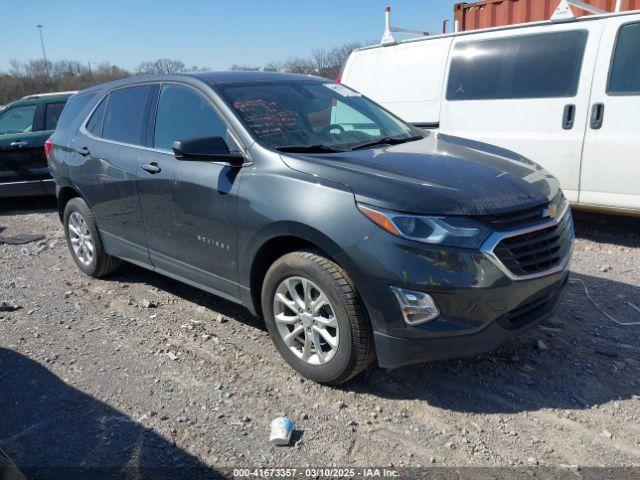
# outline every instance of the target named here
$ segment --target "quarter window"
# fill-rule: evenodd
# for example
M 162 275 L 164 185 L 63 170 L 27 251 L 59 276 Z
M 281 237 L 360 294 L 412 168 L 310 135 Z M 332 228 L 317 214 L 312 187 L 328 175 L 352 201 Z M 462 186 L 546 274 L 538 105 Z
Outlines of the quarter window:
M 71 96 L 67 102 L 61 114 L 56 127 L 59 132 L 69 127 L 91 99 L 95 96 L 95 92 L 85 94 Z
M 176 85 L 164 85 L 161 92 L 158 105 L 155 132 L 154 146 L 159 149 L 170 150 L 172 142 L 198 138 L 218 136 L 226 139 L 227 129 L 226 125 L 207 100 L 201 95 L 189 88 Z
M 559 32 L 460 43 L 456 45 L 452 57 L 447 90 L 447 100 L 472 100 L 571 97 L 577 94 L 581 68 L 588 34 L 582 30 Z
M 104 119 L 103 128 L 103 138 L 129 144 L 140 145 L 146 142 L 143 141 L 146 124 L 146 116 L 148 99 L 152 86 L 146 85 L 119 89 L 112 92 L 109 97 Z
M 624 25 L 620 30 L 616 44 L 607 92 L 613 94 L 640 95 L 640 23 Z
M 100 103 L 93 113 L 91 117 L 86 126 L 87 131 L 93 135 L 97 137 L 102 137 L 102 130 L 104 115 L 106 108 L 107 99 L 105 97 Z
M 0 135 L 31 132 L 36 109 L 36 105 L 25 105 L 11 108 L 0 114 Z
M 44 130 L 55 130 L 59 120 L 61 114 L 65 105 L 64 101 L 60 103 L 51 103 L 46 105 L 45 114 Z

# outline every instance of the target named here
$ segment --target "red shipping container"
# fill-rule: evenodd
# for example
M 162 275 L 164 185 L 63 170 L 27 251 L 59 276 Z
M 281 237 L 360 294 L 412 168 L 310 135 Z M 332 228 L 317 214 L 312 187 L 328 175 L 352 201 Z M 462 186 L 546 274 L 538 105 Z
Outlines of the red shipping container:
M 473 3 L 461 2 L 454 6 L 455 19 L 457 23 L 459 31 L 471 30 L 531 22 L 549 20 L 561 0 L 482 0 Z M 598 8 L 611 12 L 615 11 L 616 0 L 583 0 L 583 2 Z M 640 0 L 622 0 L 622 10 L 640 10 Z M 580 8 L 572 7 L 576 16 L 590 15 L 590 13 Z

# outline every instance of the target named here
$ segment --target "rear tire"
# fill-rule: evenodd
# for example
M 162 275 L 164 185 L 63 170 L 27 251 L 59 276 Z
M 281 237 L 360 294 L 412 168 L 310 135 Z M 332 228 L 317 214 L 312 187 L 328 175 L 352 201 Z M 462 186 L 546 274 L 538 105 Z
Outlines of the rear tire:
M 338 385 L 354 377 L 368 367 L 374 356 L 373 336 L 371 326 L 350 278 L 342 268 L 316 251 L 296 251 L 283 256 L 270 267 L 264 278 L 261 301 L 265 322 L 276 347 L 286 362 L 302 375 L 316 382 L 329 385 Z
M 105 252 L 93 215 L 89 207 L 82 198 L 77 197 L 70 200 L 65 207 L 63 217 L 63 222 L 67 243 L 72 257 L 79 268 L 87 275 L 98 278 L 108 275 L 117 269 L 121 261 Z

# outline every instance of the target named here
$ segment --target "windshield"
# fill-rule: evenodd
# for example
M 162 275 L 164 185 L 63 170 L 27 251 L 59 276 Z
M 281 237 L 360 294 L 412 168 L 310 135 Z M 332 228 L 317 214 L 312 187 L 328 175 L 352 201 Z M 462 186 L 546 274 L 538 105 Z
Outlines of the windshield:
M 338 151 L 384 143 L 397 143 L 423 138 L 423 134 L 418 130 L 406 124 L 356 92 L 342 85 L 334 83 L 283 83 L 228 84 L 217 89 L 262 144 L 268 147 L 285 151 Z

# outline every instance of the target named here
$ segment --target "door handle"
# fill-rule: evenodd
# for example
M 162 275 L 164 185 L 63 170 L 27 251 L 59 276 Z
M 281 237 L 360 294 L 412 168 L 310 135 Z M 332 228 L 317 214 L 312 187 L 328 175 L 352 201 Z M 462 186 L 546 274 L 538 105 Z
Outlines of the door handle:
M 74 151 L 82 156 L 88 156 L 90 153 L 89 149 L 86 147 L 78 147 L 80 148 L 75 148 Z
M 600 129 L 602 126 L 604 117 L 605 105 L 602 103 L 597 103 L 593 105 L 591 115 L 591 120 L 590 125 L 592 129 Z
M 14 141 L 10 143 L 11 148 L 12 147 L 16 147 L 20 148 L 25 147 L 29 145 L 28 141 L 24 140 L 20 140 L 22 141 Z
M 572 129 L 574 125 L 576 107 L 572 104 L 567 104 L 564 109 L 562 125 L 563 129 L 568 130 Z
M 141 168 L 151 174 L 155 174 L 160 172 L 162 170 L 161 169 L 156 162 L 151 162 L 153 163 L 149 163 L 143 164 Z

